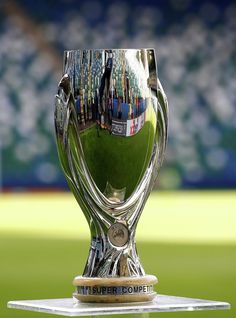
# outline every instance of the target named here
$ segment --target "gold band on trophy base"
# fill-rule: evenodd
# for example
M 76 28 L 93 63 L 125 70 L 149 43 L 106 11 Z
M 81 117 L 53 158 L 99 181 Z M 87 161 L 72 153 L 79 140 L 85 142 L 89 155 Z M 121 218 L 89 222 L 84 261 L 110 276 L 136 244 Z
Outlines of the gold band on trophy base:
M 157 278 L 152 275 L 144 275 L 146 276 L 134 277 L 122 277 L 106 278 L 88 277 L 78 276 L 74 278 L 73 284 L 78 289 L 73 295 L 75 298 L 83 302 L 107 302 L 111 303 L 134 302 L 139 302 L 150 301 L 154 298 L 156 294 L 153 287 L 157 282 Z

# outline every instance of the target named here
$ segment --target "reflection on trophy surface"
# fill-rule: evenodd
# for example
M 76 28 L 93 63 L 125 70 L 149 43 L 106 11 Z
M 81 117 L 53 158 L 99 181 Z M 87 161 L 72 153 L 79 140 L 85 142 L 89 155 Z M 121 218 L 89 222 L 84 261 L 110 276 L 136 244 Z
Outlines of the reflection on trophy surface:
M 155 54 L 153 49 L 102 49 L 98 50 L 84 50 L 66 51 L 64 58 L 64 74 L 59 84 L 55 102 L 55 123 L 58 152 L 62 167 L 70 188 L 78 202 L 88 222 L 91 233 L 91 244 L 88 259 L 82 276 L 75 277 L 73 282 L 76 287 L 75 297 L 81 301 L 90 302 L 116 302 L 147 301 L 152 299 L 155 295 L 153 287 L 157 280 L 154 275 L 146 275 L 137 254 L 135 240 L 135 231 L 140 215 L 157 176 L 157 172 L 162 162 L 166 143 L 168 118 L 166 97 L 157 76 Z

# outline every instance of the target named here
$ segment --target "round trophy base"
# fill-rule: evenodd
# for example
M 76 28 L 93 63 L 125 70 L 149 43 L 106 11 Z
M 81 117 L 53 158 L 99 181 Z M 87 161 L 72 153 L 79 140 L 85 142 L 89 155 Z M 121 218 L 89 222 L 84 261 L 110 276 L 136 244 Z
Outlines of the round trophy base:
M 144 275 L 146 276 L 134 277 L 120 277 L 110 278 L 88 277 L 79 276 L 74 278 L 73 284 L 76 288 L 76 291 L 73 295 L 74 297 L 82 302 L 103 302 L 110 303 L 143 302 L 150 301 L 154 298 L 156 294 L 154 291 L 153 287 L 157 282 L 157 278 L 152 275 Z

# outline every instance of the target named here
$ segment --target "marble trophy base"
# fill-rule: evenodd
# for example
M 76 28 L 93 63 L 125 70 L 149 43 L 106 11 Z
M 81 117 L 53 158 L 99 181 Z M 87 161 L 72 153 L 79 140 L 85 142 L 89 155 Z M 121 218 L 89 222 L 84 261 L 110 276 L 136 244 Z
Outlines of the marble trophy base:
M 132 314 L 139 313 L 137 314 L 152 312 L 167 312 L 184 311 L 207 310 L 230 309 L 230 304 L 226 302 L 197 299 L 163 295 L 157 295 L 152 301 L 136 303 L 84 303 L 71 298 L 59 299 L 34 300 L 12 301 L 8 302 L 8 308 L 20 309 L 24 310 L 68 316 L 92 316 L 118 314 Z
M 128 277 L 110 278 L 88 277 L 78 276 L 74 278 L 73 284 L 76 288 L 76 291 L 73 295 L 74 297 L 82 302 L 115 303 L 144 302 L 153 300 L 157 293 L 154 290 L 154 286 L 157 282 L 157 278 L 152 275 L 145 275 L 140 277 Z

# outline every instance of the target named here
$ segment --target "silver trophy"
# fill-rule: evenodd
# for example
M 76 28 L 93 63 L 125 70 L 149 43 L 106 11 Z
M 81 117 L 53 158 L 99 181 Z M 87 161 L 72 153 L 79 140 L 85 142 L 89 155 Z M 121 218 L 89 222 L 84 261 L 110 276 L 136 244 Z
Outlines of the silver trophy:
M 64 55 L 64 74 L 58 86 L 58 92 L 55 99 L 55 124 L 58 153 L 62 168 L 70 188 L 79 204 L 87 220 L 91 233 L 91 244 L 86 265 L 82 276 L 75 277 L 73 283 L 76 288 L 74 297 L 83 302 L 126 302 L 149 301 L 155 297 L 154 284 L 158 281 L 155 276 L 145 274 L 136 250 L 135 233 L 137 224 L 145 203 L 153 186 L 163 159 L 167 139 L 168 107 L 166 96 L 157 77 L 155 54 L 154 49 L 95 49 L 66 51 Z

